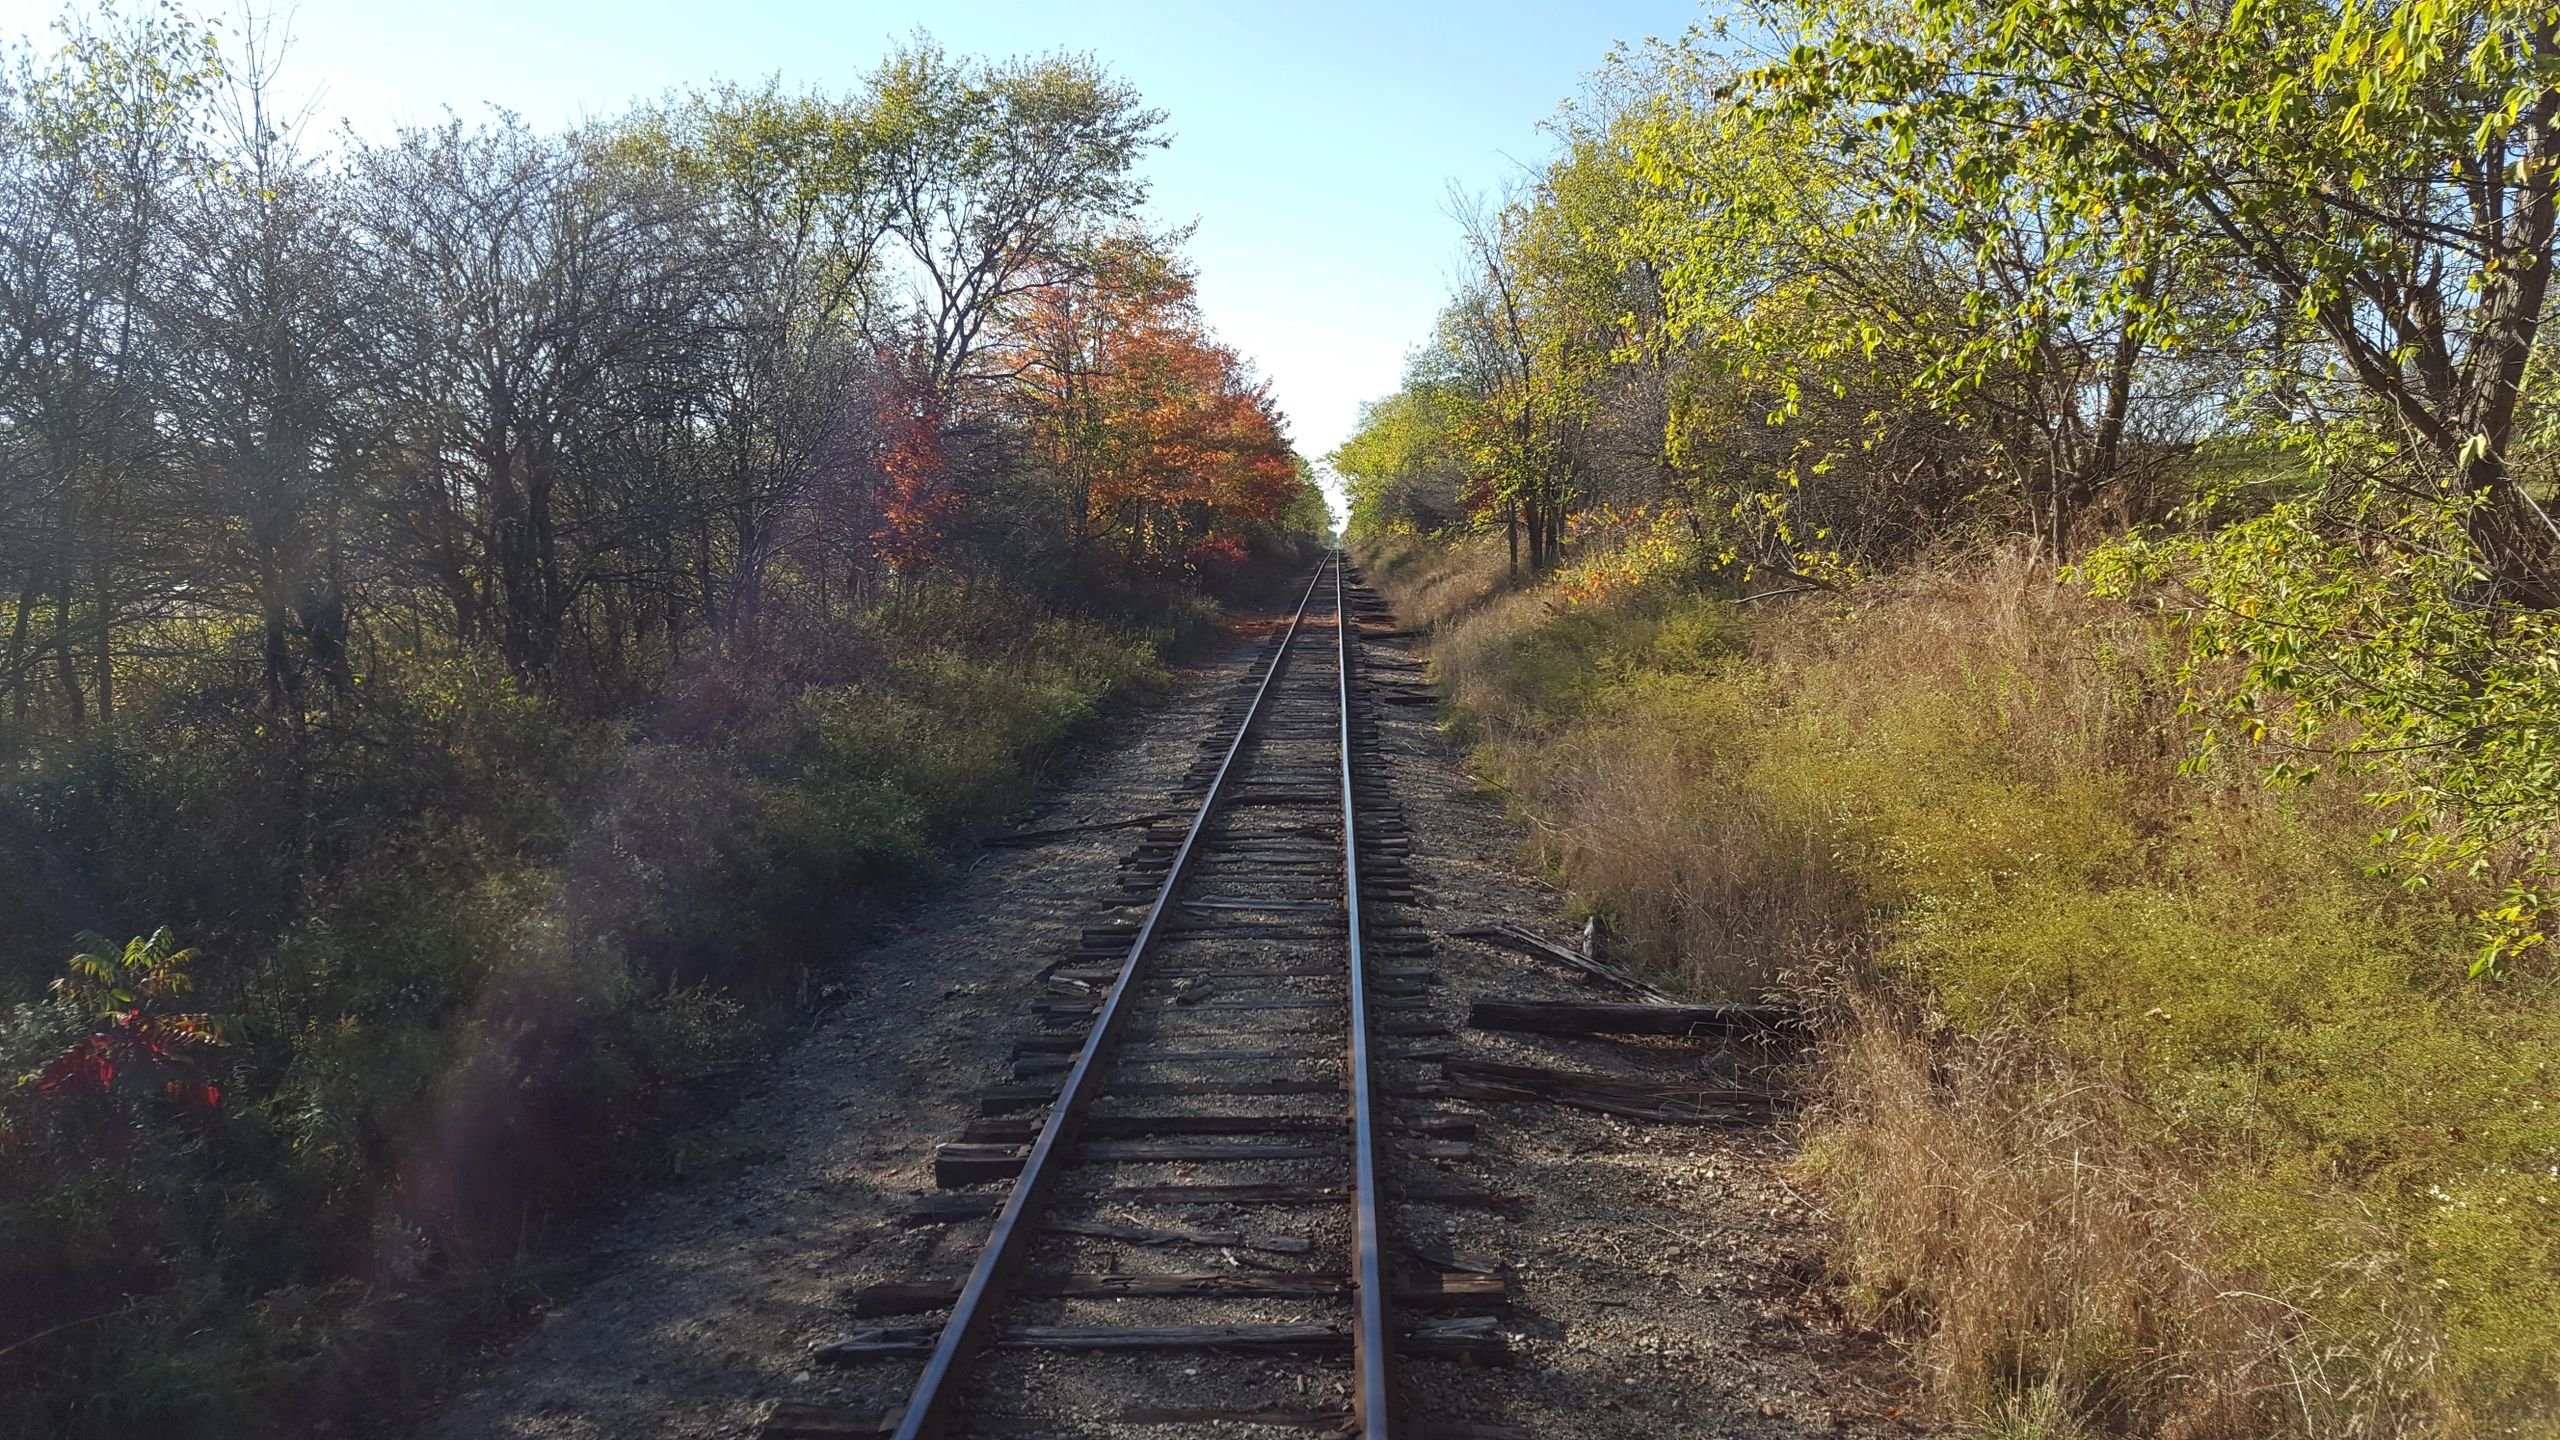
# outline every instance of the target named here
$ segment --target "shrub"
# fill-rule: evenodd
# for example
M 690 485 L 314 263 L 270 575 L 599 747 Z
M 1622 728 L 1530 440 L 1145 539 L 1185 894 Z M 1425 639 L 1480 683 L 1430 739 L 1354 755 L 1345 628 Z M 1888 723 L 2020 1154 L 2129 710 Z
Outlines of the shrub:
M 704 1115 L 702 1083 L 741 1067 L 847 933 L 960 839 L 1016 804 L 1059 745 L 1113 701 L 1161 681 L 1160 648 L 1201 630 L 1200 605 L 1129 606 L 1122 621 L 1059 617 L 929 590 L 762 651 L 744 647 L 687 662 L 639 723 L 579 719 L 477 653 L 384 655 L 340 710 L 277 724 L 219 675 L 183 685 L 0 783 L 0 840 L 28 862 L 0 902 L 0 997 L 34 997 L 63 966 L 52 936 L 132 914 L 163 918 L 200 945 L 191 956 L 164 936 L 83 950 L 73 985 L 0 1011 L 0 1083 L 31 1077 L 0 1094 L 0 1290 L 47 1300 L 0 1313 L 0 1429 L 28 1434 L 224 1436 L 343 1424 L 434 1381 L 442 1333 L 482 1333 L 550 1220 L 680 1164 L 667 1137 Z

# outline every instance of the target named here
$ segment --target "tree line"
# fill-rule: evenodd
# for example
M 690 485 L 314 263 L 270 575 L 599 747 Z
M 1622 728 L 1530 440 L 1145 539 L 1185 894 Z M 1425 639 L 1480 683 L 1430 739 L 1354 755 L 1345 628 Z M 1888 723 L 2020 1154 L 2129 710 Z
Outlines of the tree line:
M 1022 802 L 1058 747 L 1214 630 L 1217 603 L 1299 564 L 1327 517 L 1267 388 L 1203 316 L 1181 233 L 1148 221 L 1146 159 L 1165 144 L 1164 116 L 1089 57 L 974 60 L 919 37 L 840 90 L 710 85 L 555 134 L 500 112 L 372 136 L 318 129 L 281 104 L 283 37 L 255 19 L 213 30 L 159 7 L 76 18 L 0 56 L 0 856 L 0 1294 L 0 1396 L 0 1432 L 75 1436 L 342 1433 L 429 1402 L 455 1355 L 504 1322 L 555 1218 L 689 1172 L 722 1144 L 719 1102 L 796 1025 L 846 998 L 848 937 Z
M 1397 393 L 1373 404 L 1334 462 L 1350 481 L 1356 527 L 1507 534 L 1516 565 L 1592 589 L 1645 566 L 1683 565 L 1736 594 L 1841 590 L 1915 560 L 2020 540 L 2099 590 L 2162 608 L 2191 648 L 2207 753 L 2246 751 L 2276 779 L 2354 773 L 2417 869 L 2488 870 L 2513 882 L 2485 928 L 2483 966 L 2544 947 L 2537 916 L 2560 825 L 2549 652 L 2560 591 L 2560 523 L 2552 516 L 2554 391 L 2546 319 L 2560 191 L 2560 29 L 2536 7 L 2252 3 L 2233 7 L 1762 0 L 1724 26 L 1616 54 L 1553 124 L 1554 157 L 1499 196 L 1460 204 L 1464 276 Z
M 1175 235 L 1145 229 L 1143 157 L 1163 144 L 1162 116 L 1087 58 L 973 61 L 918 40 L 844 95 L 733 85 L 670 97 L 566 134 L 543 134 L 512 115 L 447 119 L 384 139 L 314 133 L 278 107 L 276 36 L 219 37 L 164 12 L 71 24 L 57 50 L 19 49 L 0 92 L 0 686 L 11 744 L 107 721 L 179 659 L 220 655 L 282 716 L 345 700 L 382 646 L 489 645 L 525 680 L 601 702 L 626 694 L 689 644 L 752 642 L 783 583 L 804 606 L 850 605 L 928 572 L 1053 594 L 1113 573 L 1181 578 L 1311 504 L 1269 395 L 1197 315 Z M 1106 414 L 1084 398 L 1097 385 L 1124 391 Z

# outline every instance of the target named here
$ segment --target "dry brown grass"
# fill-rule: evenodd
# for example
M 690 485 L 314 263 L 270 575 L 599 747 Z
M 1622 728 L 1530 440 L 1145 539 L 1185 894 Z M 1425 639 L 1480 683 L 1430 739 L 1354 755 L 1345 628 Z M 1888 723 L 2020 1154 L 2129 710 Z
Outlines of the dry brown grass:
M 1870 990 L 1840 1004 L 1819 1064 L 1805 1165 L 1837 1212 L 1842 1243 L 1834 1262 L 1884 1324 L 1905 1338 L 1936 1395 L 1988 1397 L 1980 1428 L 2067 1434 L 2074 1428 L 2203 1440 L 2259 1434 L 2254 1357 L 2267 1354 L 2266 1336 L 2283 1334 L 2282 1315 L 2211 1273 L 2209 1226 L 2199 1225 L 2192 1179 L 2173 1157 L 2153 1155 L 2134 1136 L 2121 1085 L 2103 1075 L 2081 1075 L 2023 1035 L 1928 1037 L 1908 1008 Z M 2146 1373 L 2173 1355 L 2182 1371 L 2170 1384 L 2145 1383 Z
M 1777 957 L 1807 953 L 1864 927 L 1858 896 L 1841 878 L 1816 830 L 1774 813 L 1740 786 L 1706 729 L 1653 716 L 1617 716 L 1596 724 L 1559 723 L 1552 697 L 1504 661 L 1523 633 L 1559 612 L 1551 591 L 1512 586 L 1500 542 L 1488 537 L 1446 552 L 1407 542 L 1368 551 L 1370 574 L 1407 624 L 1431 630 L 1435 672 L 1480 749 L 1478 763 L 1522 802 L 1514 808 L 1533 829 L 1536 860 L 1566 880 L 1576 903 L 1605 915 L 1619 944 L 1701 994 L 1738 995 L 1764 990 L 1778 979 Z
M 2403 1436 L 2465 1437 L 2478 1433 L 2440 1384 L 2441 1341 L 2415 1313 L 2375 1333 L 2335 1335 L 2299 1304 L 2269 1293 L 2230 1256 L 2210 1166 L 2178 1147 L 2141 1102 L 2141 1083 L 2113 1066 L 2073 1057 L 2025 1029 L 1964 1034 L 1926 1023 L 1921 1008 L 1868 975 L 1831 990 L 1826 1036 L 1811 1075 L 1804 1171 L 1834 1208 L 1840 1242 L 1833 1264 L 1878 1321 L 1898 1335 L 1963 1428 L 1989 1436 L 2125 1435 L 2177 1440 L 2382 1440 Z M 2378 1224 L 2339 1234 L 2339 1263 L 2363 1267 L 2392 1248 Z
M 2023 554 L 1978 557 L 1829 599 L 1748 613 L 1692 596 L 1568 608 L 1549 592 L 1505 586 L 1498 543 L 1434 557 L 1419 546 L 1371 569 L 1409 623 L 1430 624 L 1437 671 L 1486 774 L 1509 789 L 1543 859 L 1640 959 L 1705 994 L 1784 989 L 1822 1010 L 1826 1040 L 1808 1078 L 1806 1176 L 1835 1213 L 1842 1284 L 1905 1342 L 1950 1428 L 1990 1440 L 2143 1435 L 2205 1440 L 2560 1435 L 2531 1376 L 2544 1278 L 2489 1251 L 2434 1247 L 2434 1202 L 2410 1203 L 2418 1171 L 2340 1168 L 2340 1154 L 2391 1162 L 2418 1129 L 2466 1143 L 2492 1116 L 2360 1073 L 2335 1045 L 2342 1023 L 2372 1036 L 2372 1062 L 2510 1075 L 2529 1086 L 2549 1021 L 2432 979 L 2464 898 L 2407 896 L 2363 873 L 2370 816 L 2345 789 L 2282 793 L 2180 773 L 2189 743 L 2162 634 L 2138 617 L 2098 607 Z M 2426 1173 L 2452 1178 L 2506 1162 L 2495 1148 L 2443 1152 Z M 2479 1316 L 2472 1340 L 2448 1329 L 2445 1296 Z
M 1516 588 L 1501 542 L 1488 536 L 1453 547 L 1411 536 L 1393 536 L 1356 543 L 1355 550 L 1370 582 L 1389 598 L 1403 624 L 1428 631 L 1478 611 L 1490 598 Z
M 1833 864 L 1827 841 L 1815 828 L 1784 815 L 1722 776 L 1702 747 L 1681 745 L 1676 735 L 1661 745 L 1633 743 L 1625 736 L 1596 734 L 1559 745 L 1549 756 L 1554 804 L 1544 828 L 1545 849 L 1581 904 L 1606 910 L 1613 932 L 1636 954 L 1655 958 L 1693 992 L 1744 997 L 1782 983 L 1788 958 L 1816 954 L 1861 931 L 1862 899 Z

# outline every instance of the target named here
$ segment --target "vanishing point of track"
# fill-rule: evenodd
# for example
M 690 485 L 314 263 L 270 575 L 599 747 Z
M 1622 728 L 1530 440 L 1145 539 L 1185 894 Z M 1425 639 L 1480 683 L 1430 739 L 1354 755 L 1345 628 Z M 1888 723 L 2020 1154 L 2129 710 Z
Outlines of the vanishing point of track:
M 987 1094 L 981 1120 L 937 1154 L 933 1220 L 994 1216 L 973 1267 L 955 1291 L 932 1283 L 872 1287 L 856 1310 L 882 1316 L 949 1307 L 941 1324 L 864 1330 L 817 1353 L 831 1363 L 923 1354 L 925 1365 L 903 1412 L 882 1422 L 900 1440 L 982 1433 L 1107 1434 L 1146 1424 L 1202 1434 L 1254 1434 L 1268 1425 L 1381 1440 L 1401 1430 L 1393 1361 L 1399 1353 L 1496 1360 L 1502 1341 L 1490 1316 L 1398 1325 L 1398 1310 L 1499 1302 L 1499 1281 L 1465 1274 L 1391 1281 L 1381 1146 L 1430 1159 L 1464 1153 L 1471 1128 L 1455 1117 L 1390 1113 L 1375 1064 L 1381 1037 L 1437 1033 L 1413 1013 L 1429 974 L 1373 962 L 1371 953 L 1412 954 L 1403 926 L 1363 917 L 1363 891 L 1409 899 L 1401 818 L 1386 796 L 1360 703 L 1356 611 L 1376 604 L 1352 588 L 1339 553 L 1326 557 L 1287 623 L 1259 656 L 1185 784 L 1189 815 L 1161 817 L 1125 864 L 1121 904 L 1137 918 L 1084 931 L 1076 953 L 1047 970 L 1038 1029 L 1016 1045 L 1016 1084 Z M 1255 1233 L 1227 1216 L 1304 1214 L 1307 1233 Z M 765 1426 L 767 1437 L 853 1433 L 782 1414 Z M 1166 1269 L 1166 1253 L 1218 1253 L 1222 1269 Z

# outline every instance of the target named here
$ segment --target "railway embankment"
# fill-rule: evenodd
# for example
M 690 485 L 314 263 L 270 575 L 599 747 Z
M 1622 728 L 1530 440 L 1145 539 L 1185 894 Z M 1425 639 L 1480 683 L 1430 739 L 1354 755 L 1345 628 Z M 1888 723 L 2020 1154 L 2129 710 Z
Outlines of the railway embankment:
M 1325 636 L 1248 637 L 1184 679 L 1150 720 L 1042 804 L 943 895 L 846 965 L 847 1000 L 735 1116 L 735 1133 L 762 1163 L 648 1199 L 593 1241 L 588 1277 L 518 1343 L 502 1348 L 435 1425 L 437 1435 L 887 1434 L 915 1421 L 936 1383 L 954 1383 L 947 1433 L 1259 1435 L 1274 1426 L 1345 1425 L 1403 1437 L 1887 1435 L 1908 1429 L 1907 1390 L 1881 1343 L 1846 1316 L 1820 1277 L 1810 1207 L 1785 1177 L 1784 1016 L 1673 1006 L 1575 944 L 1557 895 L 1519 864 L 1520 834 L 1442 736 L 1410 634 L 1356 596 L 1350 681 Z M 1361 1105 L 1347 1007 L 1345 856 L 1360 878 L 1375 1099 Z M 1361 1235 L 1376 1224 L 1389 1401 L 1372 1419 L 1358 1306 L 1372 1268 Z M 1019 1199 L 1025 1264 L 990 1262 L 992 1236 Z M 1003 1272 L 981 1305 L 984 1345 L 951 1347 L 980 1278 Z M 1050 1136 L 1080 1068 L 1097 1082 L 1076 1123 Z M 1374 1123 L 1375 1177 L 1360 1173 L 1351 1121 Z M 1116 992 L 1134 1029 L 1106 1041 L 1101 1017 Z M 1058 1172 L 1026 1194 L 1045 1136 Z M 1269 679 L 1273 709 L 1256 721 L 1244 697 Z
M 2560 1011 L 2546 978 L 2467 979 L 2482 896 L 2453 881 L 2417 889 L 2376 868 L 2375 815 L 2348 786 L 2267 787 L 2255 765 L 2198 773 L 2171 648 L 2146 617 L 2108 608 L 2022 558 L 1915 572 L 1853 591 L 1718 599 L 1667 576 L 1577 588 L 1512 583 L 1497 538 L 1454 548 L 1403 538 L 1363 546 L 1368 573 L 1422 640 L 1473 771 L 1528 829 L 1530 856 L 1650 979 L 1700 995 L 1785 998 L 1817 1017 L 1799 1152 L 1783 1169 L 1825 1208 L 1819 1255 L 1853 1313 L 1895 1335 L 1925 1386 L 1912 1413 L 1998 1435 L 2545 1435 L 2559 1409 Z

